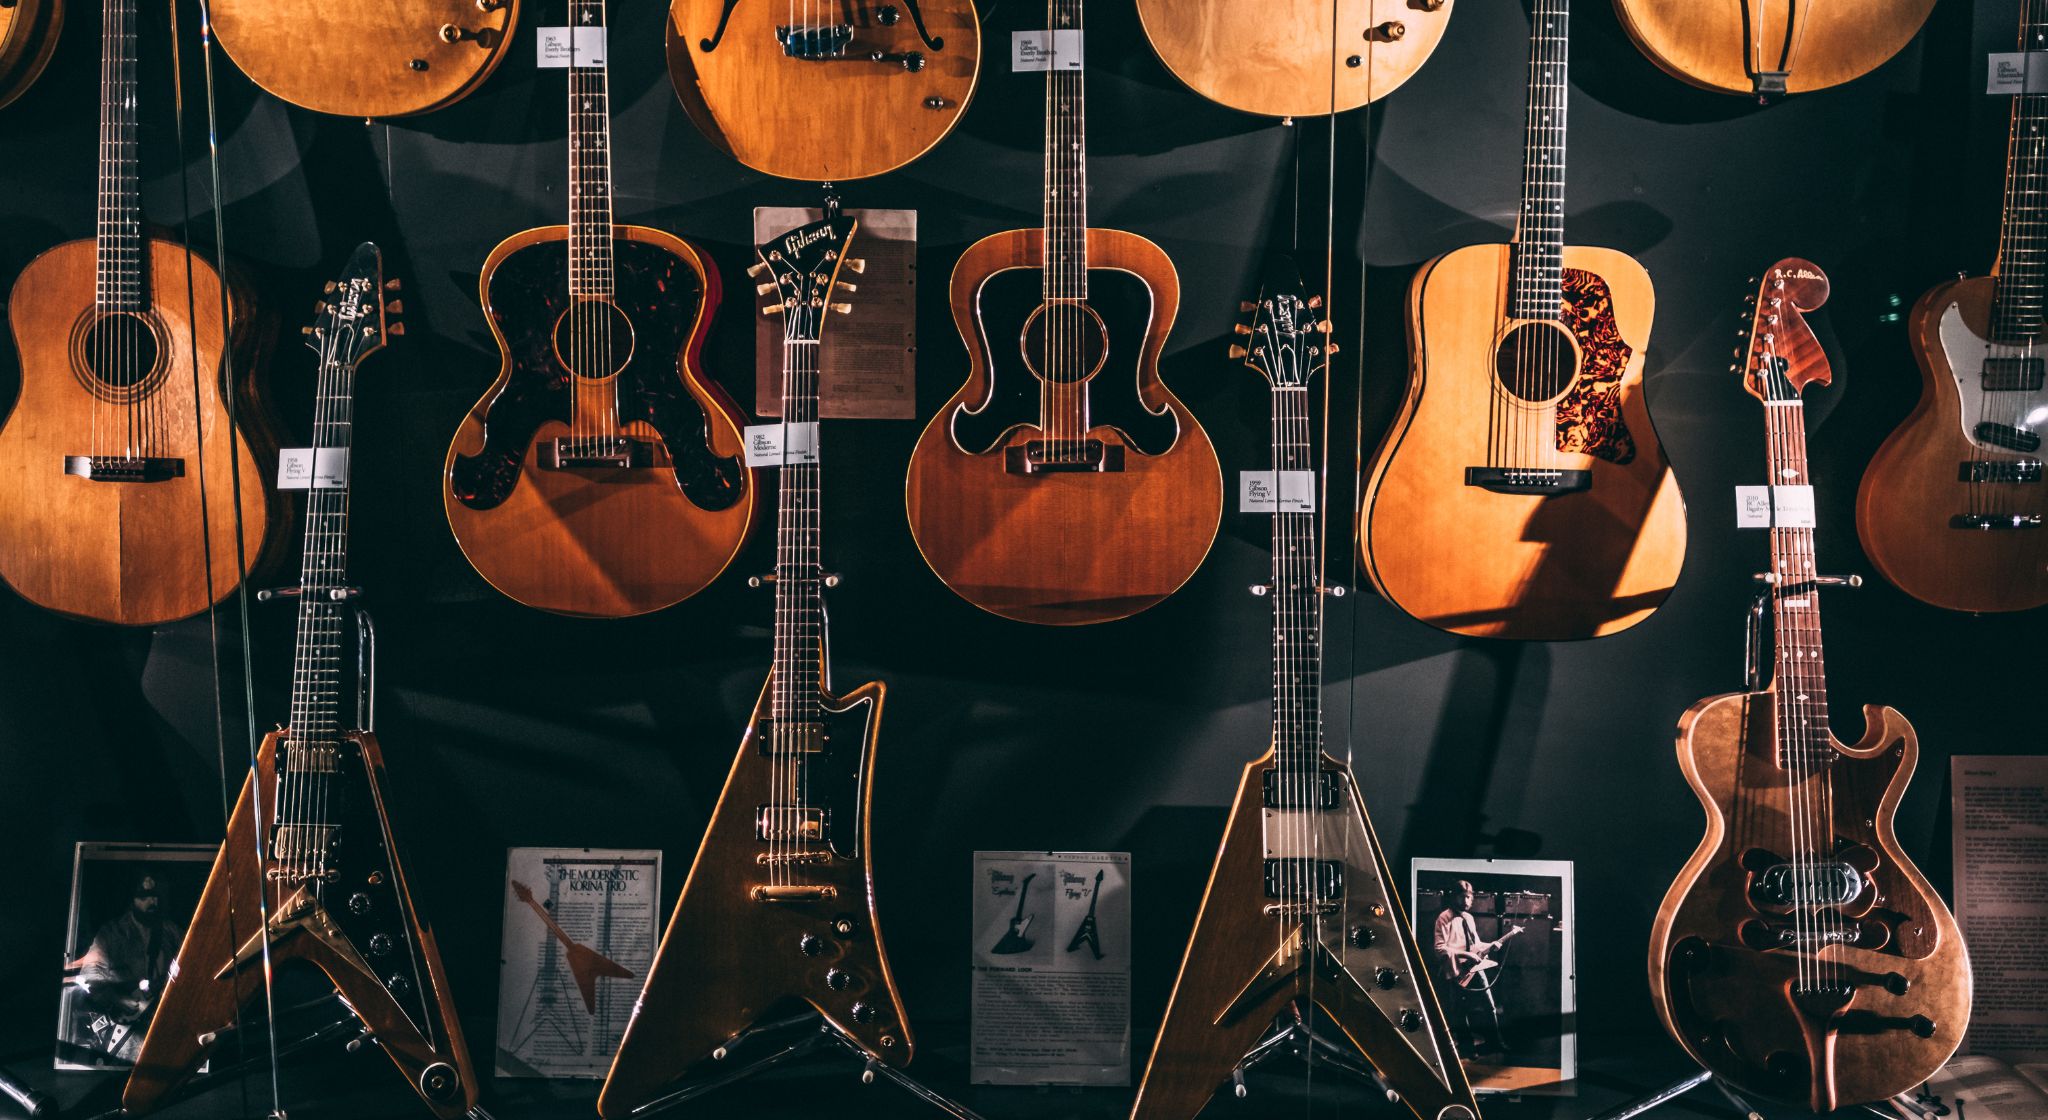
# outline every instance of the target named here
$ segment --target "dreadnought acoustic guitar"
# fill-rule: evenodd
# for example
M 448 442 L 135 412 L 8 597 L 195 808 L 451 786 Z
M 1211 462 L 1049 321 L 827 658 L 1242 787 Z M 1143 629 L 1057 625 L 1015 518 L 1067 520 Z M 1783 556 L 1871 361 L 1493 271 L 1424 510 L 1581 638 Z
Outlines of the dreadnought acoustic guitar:
M 235 591 L 242 559 L 259 568 L 277 542 L 267 479 L 268 436 L 254 423 L 259 405 L 247 387 L 225 385 L 229 371 L 247 377 L 262 341 L 241 291 L 224 292 L 222 275 L 179 245 L 145 234 L 139 192 L 136 100 L 137 0 L 104 0 L 100 99 L 97 231 L 94 239 L 63 243 L 37 257 L 14 283 L 8 314 L 20 359 L 21 391 L 0 432 L 0 579 L 39 606 L 79 618 L 134 626 L 151 625 L 194 615 Z M 225 394 L 236 391 L 236 422 L 231 424 Z M 240 475 L 239 520 L 233 496 Z
M 444 505 L 451 528 L 467 559 L 486 580 L 519 603 L 586 618 L 637 615 L 672 605 L 700 591 L 727 567 L 747 537 L 754 510 L 754 482 L 741 457 L 742 417 L 728 395 L 699 368 L 703 334 L 720 297 L 717 274 L 691 246 L 664 231 L 612 222 L 607 69 L 579 57 L 568 71 L 570 225 L 530 229 L 500 242 L 484 263 L 480 298 L 503 357 L 499 378 L 462 421 L 447 455 Z M 571 25 L 604 28 L 605 0 L 570 0 Z
M 1858 78 L 1896 55 L 1911 41 L 1933 8 L 1935 0 L 1868 0 L 1852 5 L 1810 0 L 1614 0 L 1621 24 L 1630 38 L 1661 70 L 1703 89 L 1768 98 L 1826 88 Z
M 1277 5 L 1261 0 L 1209 0 L 1195 5 L 1181 0 L 1138 0 L 1138 12 L 1147 38 L 1165 67 L 1198 94 L 1231 108 L 1275 117 L 1316 116 L 1358 108 L 1399 88 L 1430 58 L 1448 25 L 1453 0 L 1340 0 L 1328 5 Z
M 1587 638 L 1627 629 L 1655 611 L 1675 584 L 1684 557 L 1685 527 L 1680 494 L 1644 403 L 1641 367 L 1654 305 L 1650 280 L 1638 262 L 1614 250 L 1564 245 L 1563 233 L 1568 0 L 1534 0 L 1522 204 L 1513 243 L 1462 248 L 1424 264 L 1410 286 L 1408 309 L 1411 375 L 1402 413 L 1374 455 L 1359 520 L 1365 570 L 1381 593 L 1407 613 L 1440 629 L 1468 635 L 1537 640 Z
M 979 17 L 971 0 L 856 0 L 793 5 L 783 0 L 672 0 L 666 36 L 670 75 L 686 112 L 713 144 L 754 170 L 791 179 L 839 181 L 868 177 L 903 167 L 936 145 L 958 122 L 976 85 L 980 59 Z M 832 127 L 819 127 L 827 113 Z
M 40 76 L 55 49 L 63 23 L 64 0 L 13 0 L 0 5 L 0 107 L 4 107 L 16 99 Z
M 828 1026 L 877 1061 L 897 1068 L 910 1062 L 914 1043 L 882 943 L 870 868 L 873 764 L 884 690 L 878 681 L 839 694 L 828 676 L 823 590 L 830 580 L 820 561 L 820 467 L 815 455 L 820 341 L 826 312 L 850 307 L 834 298 L 842 268 L 860 271 L 862 262 L 845 257 L 858 223 L 841 216 L 802 227 L 759 247 L 755 269 L 784 323 L 782 402 L 783 442 L 775 572 L 774 663 L 598 1100 L 601 1116 L 621 1120 L 661 1095 L 686 1069 L 754 1025 L 779 1004 L 808 1004 Z M 811 447 L 808 460 L 793 449 Z
M 970 246 L 954 269 L 949 300 L 971 362 L 969 378 L 929 423 L 912 454 L 907 481 L 908 516 L 918 548 L 940 579 L 975 606 L 1020 621 L 1055 624 L 1091 623 L 1126 617 L 1164 600 L 1194 573 L 1214 540 L 1223 502 L 1220 464 L 1206 432 L 1159 378 L 1157 363 L 1179 302 L 1179 282 L 1170 261 L 1156 245 L 1134 234 L 1087 227 L 1082 69 L 1057 64 L 1047 75 L 1044 227 L 993 234 Z M 1082 0 L 1048 0 L 1048 28 L 1082 31 Z
M 130 1116 L 161 1108 L 264 990 L 272 970 L 298 962 L 318 969 L 435 1116 L 455 1120 L 475 1105 L 478 1089 L 432 932 L 415 910 L 387 812 L 381 751 L 374 736 L 343 721 L 340 666 L 350 605 L 344 601 L 349 503 L 348 475 L 356 365 L 400 329 L 390 318 L 378 249 L 360 245 L 321 306 L 308 342 L 320 356 L 313 429 L 314 484 L 308 493 L 290 721 L 263 739 L 128 1082 L 122 1104 Z
M 1867 469 L 1858 492 L 1857 527 L 1866 551 L 1879 571 L 1909 595 L 1940 608 L 1973 612 L 2016 611 L 2048 604 L 2048 485 L 2042 478 L 2042 432 L 2048 429 L 2048 386 L 2044 386 L 2043 300 L 2048 291 L 2048 262 L 2040 261 L 2033 242 L 2048 216 L 2038 185 L 2048 164 L 2048 93 L 2013 97 L 1999 256 L 1989 276 L 1953 280 L 1934 287 L 1915 304 L 1908 318 L 1911 342 L 1925 381 L 1918 406 L 1884 442 Z M 2021 51 L 2048 51 L 2048 3 L 2022 4 Z
M 1274 695 L 1272 747 L 1245 768 L 1189 944 L 1131 1115 L 1134 1120 L 1191 1120 L 1268 1032 L 1312 1003 L 1339 1027 L 1420 1120 L 1476 1120 L 1478 1111 L 1352 772 L 1324 750 L 1320 712 L 1323 586 L 1317 512 L 1282 507 L 1273 514 L 1272 582 L 1260 590 L 1273 602 Z M 1295 279 L 1267 285 L 1245 344 L 1232 349 L 1271 383 L 1275 493 L 1313 493 L 1315 480 L 1308 384 L 1327 365 L 1327 331 Z
M 1831 732 L 1822 647 L 1818 590 L 1852 580 L 1818 575 L 1801 390 L 1831 379 L 1825 356 L 1804 317 L 1828 296 L 1827 278 L 1808 261 L 1789 259 L 1776 264 L 1758 284 L 1751 322 L 1744 386 L 1763 402 L 1774 511 L 1766 582 L 1775 629 L 1775 672 L 1762 690 L 1714 696 L 1695 704 L 1680 718 L 1677 745 L 1679 764 L 1707 813 L 1707 834 L 1672 886 L 1655 918 L 1648 961 L 1652 1000 L 1673 1037 L 1708 1070 L 1753 1093 L 1806 1103 L 1816 1113 L 1892 1097 L 1923 1082 L 1957 1049 L 1970 1017 L 1971 969 L 1959 929 L 1947 908 L 1900 848 L 1892 820 L 1917 759 L 1917 737 L 1903 716 L 1889 707 L 1865 705 L 1862 739 L 1845 745 Z
M 516 30 L 523 0 L 354 0 L 331 35 L 308 32 L 335 17 L 335 7 L 320 0 L 212 0 L 209 10 L 213 32 L 228 55 L 256 84 L 283 100 L 319 112 L 361 118 L 387 118 L 423 113 L 450 105 L 479 87 L 503 59 Z

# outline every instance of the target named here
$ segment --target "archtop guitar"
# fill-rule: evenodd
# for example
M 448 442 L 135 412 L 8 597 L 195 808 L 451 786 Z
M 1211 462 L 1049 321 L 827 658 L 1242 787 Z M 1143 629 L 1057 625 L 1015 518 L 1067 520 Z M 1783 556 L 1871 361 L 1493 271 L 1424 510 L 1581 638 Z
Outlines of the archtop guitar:
M 1277 5 L 1261 0 L 1207 0 L 1196 5 L 1179 0 L 1138 0 L 1137 9 L 1148 41 L 1166 68 L 1198 94 L 1231 108 L 1277 117 L 1319 116 L 1356 108 L 1397 90 L 1429 59 L 1448 26 L 1453 0 L 1339 0 L 1327 5 Z
M 63 24 L 64 0 L 13 0 L 0 6 L 0 109 L 13 102 L 41 75 L 56 47 Z
M 1934 8 L 1935 0 L 1867 0 L 1852 7 L 1818 0 L 1613 0 L 1623 29 L 1648 58 L 1667 73 L 1700 88 L 1768 100 L 1788 94 L 1817 90 L 1848 82 L 1882 65 L 1909 44 Z
M 208 10 L 212 31 L 228 55 L 249 78 L 274 96 L 310 110 L 354 118 L 392 118 L 428 112 L 455 103 L 482 85 L 505 57 L 517 31 L 523 0 L 355 0 L 347 6 L 345 22 L 332 34 L 309 34 L 307 30 L 335 17 L 335 8 L 322 0 L 211 0 Z

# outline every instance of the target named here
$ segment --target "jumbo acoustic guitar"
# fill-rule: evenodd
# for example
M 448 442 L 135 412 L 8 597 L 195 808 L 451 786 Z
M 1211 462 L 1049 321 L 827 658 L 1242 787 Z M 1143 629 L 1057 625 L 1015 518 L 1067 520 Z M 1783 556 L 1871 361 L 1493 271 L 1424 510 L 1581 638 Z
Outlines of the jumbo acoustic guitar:
M 1147 38 L 1165 67 L 1193 90 L 1212 101 L 1247 112 L 1279 117 L 1316 116 L 1357 108 L 1397 90 L 1430 58 L 1449 23 L 1452 0 L 1340 0 L 1328 5 L 1276 5 L 1265 0 L 1138 0 L 1138 12 Z
M 1214 446 L 1192 414 L 1160 381 L 1157 364 L 1179 302 L 1179 279 L 1163 250 L 1136 234 L 1087 227 L 1083 72 L 1077 65 L 1057 64 L 1047 73 L 1044 227 L 993 234 L 971 245 L 955 267 L 950 289 L 951 310 L 970 357 L 970 376 L 925 428 L 912 454 L 907 479 L 907 511 L 916 543 L 935 573 L 956 593 L 985 610 L 1020 621 L 1054 624 L 1094 623 L 1128 616 L 1160 602 L 1193 575 L 1214 540 L 1222 509 L 1222 478 Z M 1048 0 L 1048 28 L 1082 31 L 1082 0 Z
M 568 225 L 530 229 L 502 241 L 486 259 L 480 298 L 503 359 L 498 379 L 461 422 L 445 460 L 444 509 L 463 554 L 488 582 L 518 602 L 558 613 L 590 617 L 634 616 L 672 605 L 700 591 L 727 567 L 751 530 L 755 487 L 741 457 L 742 417 L 729 397 L 699 367 L 704 333 L 720 298 L 717 273 L 692 246 L 658 229 L 613 223 L 606 60 L 579 56 L 567 72 L 570 168 Z M 604 0 L 570 0 L 571 25 L 604 28 Z
M 454 103 L 481 85 L 503 59 L 517 28 L 522 0 L 351 0 L 343 14 L 325 0 L 210 0 L 211 29 L 228 55 L 255 83 L 281 99 L 318 112 L 361 118 L 391 118 L 427 112 Z
M 55 49 L 63 23 L 64 0 L 12 0 L 0 6 L 0 109 L 14 101 L 41 75 Z
M 1707 813 L 1707 834 L 1667 894 L 1654 922 L 1648 963 L 1652 1000 L 1672 1036 L 1703 1066 L 1744 1090 L 1803 1103 L 1819 1114 L 1910 1090 L 1942 1066 L 1964 1036 L 1971 1002 L 1971 968 L 1957 923 L 1898 843 L 1893 818 L 1918 757 L 1916 734 L 1901 714 L 1888 707 L 1865 705 L 1861 739 L 1844 745 L 1831 730 L 1822 648 L 1819 590 L 1852 581 L 1818 574 L 1801 390 L 1830 380 L 1826 359 L 1805 318 L 1828 296 L 1827 279 L 1811 262 L 1790 258 L 1769 269 L 1754 294 L 1743 383 L 1763 403 L 1773 510 L 1767 587 L 1775 634 L 1775 671 L 1761 691 L 1713 696 L 1692 706 L 1679 720 L 1678 763 Z
M 2048 272 L 2035 244 L 2048 216 L 2038 185 L 2048 168 L 2048 93 L 2013 97 L 1999 254 L 1990 275 L 1952 280 L 1936 286 L 1915 303 L 1908 318 L 1910 339 L 1924 379 L 1921 398 L 1909 417 L 1884 441 L 1865 472 L 1858 494 L 1856 527 L 1874 567 L 1908 595 L 1944 609 L 1974 612 L 2020 611 L 2048 603 L 2048 487 L 2042 476 L 2042 432 L 2048 428 L 2048 389 L 2044 389 L 2043 304 Z M 2030 0 L 2021 6 L 2021 51 L 2048 51 L 2048 2 Z
M 1259 589 L 1273 604 L 1274 705 L 1270 750 L 1245 767 L 1208 885 L 1131 1115 L 1134 1120 L 1191 1120 L 1268 1032 L 1315 1007 L 1342 1032 L 1420 1120 L 1477 1120 L 1477 1107 L 1351 769 L 1324 750 L 1320 713 L 1324 588 L 1317 512 L 1281 506 L 1273 514 L 1271 583 Z M 1232 350 L 1271 384 L 1275 495 L 1313 494 L 1316 486 L 1308 385 L 1327 366 L 1328 332 L 1295 277 L 1262 291 L 1247 341 Z
M 833 581 L 821 566 L 821 468 L 816 456 L 819 354 L 825 317 L 850 305 L 834 298 L 842 268 L 860 272 L 861 262 L 845 257 L 858 223 L 837 216 L 786 233 L 761 247 L 755 269 L 783 322 L 782 443 L 774 592 L 774 662 L 598 1100 L 601 1116 L 622 1120 L 657 1098 L 691 1067 L 784 1004 L 808 1005 L 832 1029 L 876 1061 L 900 1068 L 912 1059 L 913 1040 L 883 945 L 872 879 L 870 802 L 884 689 L 878 681 L 841 693 L 832 686 L 827 660 L 824 588 Z M 808 459 L 789 449 L 811 447 Z
M 1565 245 L 1563 236 L 1568 58 L 1568 0 L 1534 0 L 1522 197 L 1513 244 L 1461 248 L 1424 264 L 1410 286 L 1408 305 L 1411 378 L 1400 416 L 1372 459 L 1358 534 L 1365 568 L 1379 591 L 1405 612 L 1440 629 L 1468 635 L 1539 640 L 1587 638 L 1627 629 L 1657 609 L 1676 582 L 1686 546 L 1681 496 L 1644 403 L 1641 368 L 1654 305 L 1649 277 L 1638 263 L 1618 251 Z
M 269 438 L 255 422 L 261 408 L 247 384 L 225 385 L 229 371 L 247 377 L 263 341 L 243 292 L 231 289 L 211 264 L 144 231 L 137 165 L 136 0 L 104 0 L 100 90 L 97 231 L 93 239 L 63 243 L 37 257 L 15 282 L 9 301 L 9 321 L 20 358 L 21 390 L 0 432 L 0 579 L 39 606 L 79 618 L 128 625 L 152 625 L 193 615 L 235 591 L 242 564 L 260 568 L 279 541 L 272 530 L 275 508 L 267 486 Z M 238 392 L 232 424 L 225 395 Z M 239 519 L 233 496 L 240 475 Z
M 1656 65 L 1678 79 L 1709 90 L 1765 98 L 1822 89 L 1858 78 L 1897 54 L 1910 42 L 1933 8 L 1935 0 L 1863 0 L 1853 5 L 1807 0 L 1613 0 L 1625 32 Z
M 360 245 L 323 302 L 307 340 L 320 357 L 313 423 L 314 483 L 308 494 L 289 722 L 263 738 L 125 1089 L 122 1106 L 130 1116 L 160 1109 L 262 994 L 274 969 L 317 967 L 409 1086 L 441 1120 L 464 1116 L 476 1103 L 478 1088 L 432 932 L 416 912 L 388 815 L 381 753 L 375 736 L 344 721 L 339 670 L 351 607 L 345 600 L 349 502 L 347 458 L 352 446 L 355 367 L 400 329 L 390 317 L 377 247 Z

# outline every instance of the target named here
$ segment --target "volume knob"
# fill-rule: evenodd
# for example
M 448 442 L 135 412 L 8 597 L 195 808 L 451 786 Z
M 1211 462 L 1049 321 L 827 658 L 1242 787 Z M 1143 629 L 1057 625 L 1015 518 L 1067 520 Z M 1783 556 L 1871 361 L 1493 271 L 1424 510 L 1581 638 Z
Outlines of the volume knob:
M 844 991 L 851 986 L 853 979 L 852 973 L 838 969 L 831 969 L 825 974 L 824 981 L 827 987 L 834 991 Z
M 800 937 L 797 947 L 800 953 L 807 957 L 816 957 L 824 950 L 824 942 L 814 934 L 806 933 Z
M 380 957 L 389 955 L 393 949 L 393 942 L 391 936 L 386 933 L 379 932 L 372 935 L 368 941 L 368 949 L 372 956 Z
M 1392 968 L 1382 967 L 1375 972 L 1375 983 L 1380 989 L 1387 990 L 1396 987 L 1400 981 L 1400 974 Z
M 850 1016 L 855 1023 L 866 1024 L 874 1022 L 877 1016 L 876 1008 L 872 1005 L 865 1002 L 855 1002 L 850 1009 Z
M 1369 927 L 1362 925 L 1351 927 L 1347 939 L 1351 947 L 1363 949 L 1373 944 L 1375 940 L 1375 935 Z

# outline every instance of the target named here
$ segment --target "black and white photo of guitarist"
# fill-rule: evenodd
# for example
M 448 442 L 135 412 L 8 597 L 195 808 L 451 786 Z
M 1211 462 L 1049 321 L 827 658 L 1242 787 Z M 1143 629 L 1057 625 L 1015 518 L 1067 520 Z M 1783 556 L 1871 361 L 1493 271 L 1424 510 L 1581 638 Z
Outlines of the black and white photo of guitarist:
M 71 964 L 72 982 L 83 998 L 74 1005 L 74 1022 L 82 1028 L 71 1041 L 94 1052 L 97 1057 L 131 1065 L 185 933 L 181 925 L 166 916 L 160 880 L 154 872 L 144 871 L 134 876 L 128 909 L 98 927 L 86 952 Z
M 1466 1055 L 1506 1052 L 1505 1041 L 1500 1034 L 1490 983 L 1476 983 L 1480 973 L 1499 966 L 1491 957 L 1512 933 L 1493 941 L 1481 941 L 1471 909 L 1475 893 L 1473 883 L 1460 878 L 1444 896 L 1445 906 L 1435 920 L 1432 947 L 1440 994 L 1450 1007 L 1453 1026 L 1462 1025 L 1460 1042 L 1470 1047 Z

